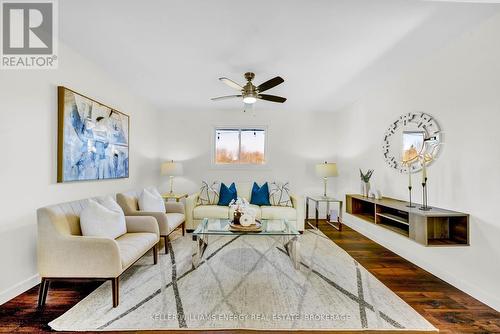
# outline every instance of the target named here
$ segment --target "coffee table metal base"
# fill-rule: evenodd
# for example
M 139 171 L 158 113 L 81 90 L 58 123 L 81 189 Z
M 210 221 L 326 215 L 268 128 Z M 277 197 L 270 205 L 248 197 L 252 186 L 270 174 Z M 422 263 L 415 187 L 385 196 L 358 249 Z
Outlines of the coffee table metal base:
M 298 240 L 298 236 L 281 236 L 280 239 L 282 239 L 282 243 L 296 270 L 300 269 L 300 256 L 299 249 L 300 245 Z M 193 247 L 192 264 L 194 268 L 197 268 L 202 261 L 205 251 L 208 246 L 208 235 L 198 236 L 193 235 Z

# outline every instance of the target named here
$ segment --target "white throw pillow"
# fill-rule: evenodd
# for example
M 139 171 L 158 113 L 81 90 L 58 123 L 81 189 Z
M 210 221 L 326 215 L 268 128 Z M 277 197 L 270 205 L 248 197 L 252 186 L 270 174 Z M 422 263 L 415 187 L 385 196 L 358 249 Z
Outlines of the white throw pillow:
M 162 196 L 158 190 L 156 189 L 158 188 L 152 187 L 148 188 L 146 190 L 153 194 L 159 196 L 157 197 L 162 197 Z
M 104 237 L 114 239 L 126 233 L 127 232 L 124 214 L 109 209 L 95 201 L 90 199 L 87 206 L 80 212 L 80 225 L 83 237 L 84 236 Z
M 144 189 L 141 195 L 138 200 L 139 208 L 141 211 L 154 212 L 161 212 L 165 213 L 166 211 L 165 204 L 164 200 L 158 192 L 153 191 L 146 189 Z
M 110 196 L 104 196 L 106 197 L 102 197 L 96 198 L 97 202 L 112 211 L 114 211 L 120 213 L 123 215 L 124 215 L 123 209 L 120 206 L 115 200 L 115 199 Z

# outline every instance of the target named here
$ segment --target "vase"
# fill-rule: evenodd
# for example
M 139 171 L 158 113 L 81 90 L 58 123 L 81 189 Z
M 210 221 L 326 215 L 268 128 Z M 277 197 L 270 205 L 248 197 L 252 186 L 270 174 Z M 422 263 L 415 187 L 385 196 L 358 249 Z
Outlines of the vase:
M 233 214 L 233 223 L 236 224 L 240 224 L 240 217 L 242 216 L 242 212 L 238 211 L 235 211 Z
M 370 184 L 371 183 L 362 181 L 361 184 L 361 192 L 364 197 L 368 197 L 369 196 L 370 188 Z

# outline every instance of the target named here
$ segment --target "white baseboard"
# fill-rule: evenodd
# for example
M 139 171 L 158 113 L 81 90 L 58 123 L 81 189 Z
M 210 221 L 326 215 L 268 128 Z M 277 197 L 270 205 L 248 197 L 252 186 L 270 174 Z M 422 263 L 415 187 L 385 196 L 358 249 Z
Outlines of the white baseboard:
M 40 283 L 41 280 L 38 274 L 32 276 L 21 282 L 20 282 L 4 291 L 0 292 L 0 305 L 1 305 L 30 289 Z
M 466 281 L 451 273 L 438 267 L 428 260 L 420 258 L 403 247 L 399 247 L 394 245 L 389 244 L 378 235 L 371 232 L 363 227 L 364 222 L 358 218 L 349 216 L 348 220 L 344 219 L 343 223 L 363 235 L 386 248 L 418 266 L 446 282 L 460 290 L 468 294 L 496 310 L 500 312 L 500 298 L 487 293 L 481 288 L 471 282 Z

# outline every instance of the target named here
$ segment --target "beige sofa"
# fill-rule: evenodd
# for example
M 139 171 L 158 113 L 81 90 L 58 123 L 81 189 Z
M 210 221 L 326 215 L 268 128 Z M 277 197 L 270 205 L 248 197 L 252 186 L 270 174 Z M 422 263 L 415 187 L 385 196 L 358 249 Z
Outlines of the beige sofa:
M 190 230 L 194 230 L 204 218 L 210 218 L 227 219 L 233 216 L 233 211 L 229 206 L 207 205 L 197 205 L 199 193 L 195 193 L 186 198 L 186 228 Z M 295 195 L 291 195 L 293 207 L 265 206 L 250 205 L 256 212 L 257 219 L 286 219 L 300 231 L 304 231 L 304 219 L 303 204 L 300 198 Z M 251 190 L 254 182 L 235 182 L 238 197 L 242 197 L 249 201 L 251 200 Z
M 139 210 L 138 200 L 143 190 L 138 191 L 131 191 L 117 194 L 116 196 L 118 204 L 120 205 L 127 216 L 150 216 L 156 218 L 159 228 L 161 238 L 164 239 L 165 253 L 168 253 L 168 249 L 167 245 L 168 237 L 173 231 L 179 227 L 182 227 L 182 234 L 185 235 L 185 215 L 184 204 L 177 202 L 165 202 L 166 211 L 165 213 L 159 212 L 148 212 Z
M 113 308 L 119 304 L 119 276 L 134 263 L 151 249 L 153 250 L 153 260 L 156 265 L 158 255 L 157 246 L 159 239 L 159 229 L 156 220 L 152 217 L 132 217 L 126 216 L 126 225 L 127 233 L 115 239 L 82 236 L 79 217 L 88 200 L 80 200 L 41 208 L 37 210 L 38 226 L 38 268 L 41 279 L 38 305 L 44 306 L 50 282 L 54 280 L 85 279 L 112 280 L 112 286 Z

